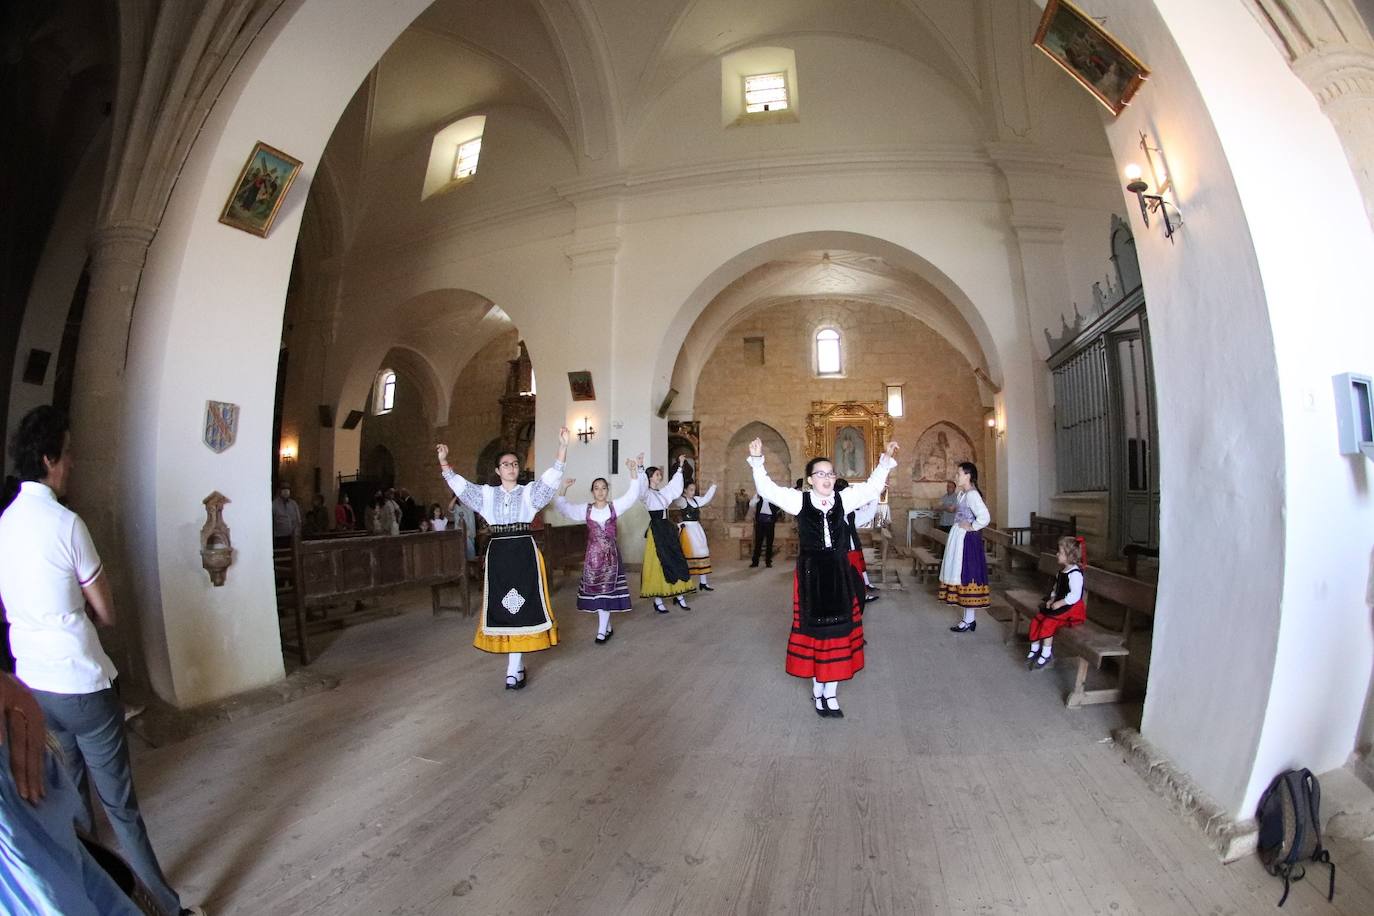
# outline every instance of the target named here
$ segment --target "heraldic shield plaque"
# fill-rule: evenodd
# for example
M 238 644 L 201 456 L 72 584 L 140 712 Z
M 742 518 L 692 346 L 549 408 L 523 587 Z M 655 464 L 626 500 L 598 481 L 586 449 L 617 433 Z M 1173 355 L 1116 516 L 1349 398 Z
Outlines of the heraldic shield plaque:
M 234 444 L 236 440 L 240 410 L 239 405 L 225 402 L 207 401 L 204 424 L 203 439 L 204 444 L 217 454 L 222 453 Z

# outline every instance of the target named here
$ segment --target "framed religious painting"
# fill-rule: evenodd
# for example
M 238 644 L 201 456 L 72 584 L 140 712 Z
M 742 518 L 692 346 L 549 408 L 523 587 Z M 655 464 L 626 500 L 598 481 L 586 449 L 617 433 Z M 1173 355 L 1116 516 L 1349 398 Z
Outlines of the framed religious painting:
M 262 237 L 267 236 L 284 200 L 302 165 L 301 161 L 259 140 L 254 147 L 235 183 L 219 219 L 222 223 Z
M 1049 0 L 1032 43 L 1063 69 L 1096 98 L 1114 115 L 1118 115 L 1128 104 L 1150 72 L 1147 67 L 1098 23 L 1068 0 Z
M 568 376 L 572 401 L 595 401 L 596 397 L 591 372 L 584 370 L 582 371 L 569 371 Z
M 808 456 L 829 456 L 838 476 L 853 482 L 867 480 L 890 436 L 891 419 L 880 402 L 821 402 L 813 402 L 807 425 Z

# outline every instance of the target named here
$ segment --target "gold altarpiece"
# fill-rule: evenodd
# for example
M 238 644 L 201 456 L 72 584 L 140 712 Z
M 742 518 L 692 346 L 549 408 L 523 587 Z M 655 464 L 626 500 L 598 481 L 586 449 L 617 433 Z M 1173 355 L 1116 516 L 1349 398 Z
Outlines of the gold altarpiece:
M 807 420 L 807 436 L 806 455 L 811 456 L 829 456 L 838 475 L 854 482 L 866 480 L 890 438 L 893 421 L 881 401 L 813 401 Z

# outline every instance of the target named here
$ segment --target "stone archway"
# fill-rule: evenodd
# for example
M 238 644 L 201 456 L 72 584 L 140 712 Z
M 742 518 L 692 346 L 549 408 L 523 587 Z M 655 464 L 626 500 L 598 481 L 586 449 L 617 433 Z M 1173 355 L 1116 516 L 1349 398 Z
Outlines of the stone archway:
M 791 486 L 794 480 L 791 450 L 782 434 L 765 422 L 753 421 L 737 429 L 726 444 L 726 457 L 717 499 L 721 506 L 721 516 L 733 520 L 735 503 L 741 488 L 751 500 L 756 493 L 751 472 L 742 456 L 746 455 L 749 443 L 756 437 L 764 440 L 765 466 L 773 480 L 780 485 Z
M 1106 129 L 1119 166 L 1137 159 L 1141 131 L 1167 151 L 1186 226 L 1180 238 L 1137 237 L 1152 302 L 1160 399 L 1171 411 L 1160 422 L 1162 512 L 1160 607 L 1143 731 L 1234 814 L 1248 810 L 1277 765 L 1296 756 L 1318 769 L 1341 764 L 1352 747 L 1374 655 L 1364 601 L 1367 540 L 1329 537 L 1330 531 L 1371 531 L 1374 507 L 1363 469 L 1334 453 L 1330 376 L 1365 362 L 1374 319 L 1347 307 L 1374 249 L 1358 188 L 1331 123 L 1243 4 L 1198 4 L 1189 0 L 1100 0 L 1097 12 L 1155 68 L 1147 90 Z M 126 417 L 118 447 L 124 525 L 124 559 L 141 607 L 150 672 L 158 693 L 182 706 L 267 683 L 283 673 L 274 614 L 269 531 L 264 513 L 228 509 L 239 555 L 224 589 L 206 588 L 191 539 L 175 539 L 210 489 L 242 495 L 267 492 L 273 378 L 281 310 L 301 213 L 291 202 L 267 240 L 241 235 L 216 223 L 226 184 L 261 134 L 305 160 L 307 181 L 352 89 L 427 0 L 378 5 L 358 0 L 302 0 L 263 32 L 230 80 L 181 170 L 139 279 L 140 259 L 116 279 L 139 293 L 122 387 L 138 394 L 107 411 Z M 634 414 L 650 414 L 661 399 L 681 342 L 704 303 L 765 250 L 753 248 L 743 262 L 726 265 L 701 285 L 663 336 L 654 369 L 663 386 L 642 385 Z M 195 441 L 206 398 L 244 404 L 238 448 L 213 456 Z M 1064 231 L 1053 206 L 1033 194 L 1012 197 L 1007 230 L 1027 243 Z M 1027 452 L 1036 437 L 1018 438 L 1017 409 L 1034 418 L 1034 397 L 1010 384 L 1006 448 Z M 1229 568 L 1213 563 L 1216 527 L 1241 532 Z M 123 340 L 125 315 L 115 314 L 91 340 Z M 1029 169 L 1008 178 L 1038 190 L 1055 177 Z M 1303 708 L 1324 708 L 1328 728 L 1305 730 Z M 1273 174 L 1285 174 L 1284 207 L 1273 206 Z M 1259 143 L 1281 119 L 1287 143 Z M 996 151 L 1014 158 L 1020 138 L 1008 138 Z M 1004 366 L 988 367 L 994 382 L 1005 383 Z M 218 647 L 232 643 L 240 651 L 227 660 Z

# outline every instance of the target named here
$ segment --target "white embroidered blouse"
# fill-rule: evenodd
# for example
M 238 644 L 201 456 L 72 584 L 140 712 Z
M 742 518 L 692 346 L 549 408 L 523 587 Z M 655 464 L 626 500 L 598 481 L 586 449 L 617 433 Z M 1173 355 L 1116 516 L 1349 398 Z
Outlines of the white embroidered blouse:
M 451 469 L 443 472 L 444 480 L 462 503 L 483 516 L 489 525 L 500 525 L 532 522 L 539 511 L 552 501 L 561 482 L 565 465 L 557 461 L 537 479 L 528 484 L 518 485 L 509 490 L 500 486 L 473 484 Z

